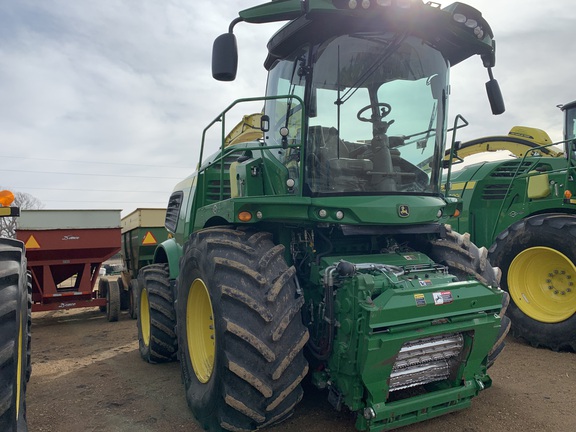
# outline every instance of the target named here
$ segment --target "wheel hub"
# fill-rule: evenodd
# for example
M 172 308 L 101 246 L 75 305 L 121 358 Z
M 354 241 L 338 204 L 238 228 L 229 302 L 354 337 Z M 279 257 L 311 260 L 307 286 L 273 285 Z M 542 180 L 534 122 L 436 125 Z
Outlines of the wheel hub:
M 188 345 L 188 355 L 197 378 L 202 383 L 207 383 L 212 375 L 214 368 L 216 339 L 215 341 L 214 315 L 212 305 L 207 287 L 201 279 L 196 279 L 192 284 L 188 296 L 186 314 L 186 329 Z
M 143 288 L 141 292 L 140 298 L 140 302 L 139 315 L 143 342 L 147 348 L 150 344 L 150 328 L 151 324 L 150 315 L 149 301 L 148 296 L 147 289 Z
M 521 252 L 513 259 L 508 272 L 508 288 L 514 302 L 524 313 L 535 320 L 547 323 L 555 323 L 563 321 L 571 317 L 576 309 L 576 296 L 574 283 L 576 282 L 576 268 L 569 258 L 557 250 L 546 247 L 532 247 Z

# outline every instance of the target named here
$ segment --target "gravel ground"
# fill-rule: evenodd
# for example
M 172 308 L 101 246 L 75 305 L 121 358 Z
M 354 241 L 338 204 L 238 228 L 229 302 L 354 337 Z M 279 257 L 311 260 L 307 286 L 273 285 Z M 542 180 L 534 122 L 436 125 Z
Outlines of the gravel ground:
M 78 309 L 33 314 L 32 337 L 33 372 L 27 391 L 28 421 L 30 432 L 113 432 L 180 431 L 201 432 L 186 404 L 178 363 L 151 365 L 141 361 L 138 350 L 136 322 L 123 313 L 118 322 L 109 323 L 98 309 Z M 559 353 L 534 348 L 509 336 L 505 350 L 491 371 L 493 386 L 473 399 L 471 408 L 398 430 L 404 432 L 444 431 L 449 432 L 531 432 L 576 432 L 576 353 Z M 299 404 L 293 417 L 268 431 L 354 432 L 354 418 L 348 414 L 335 412 L 327 402 L 325 393 L 306 386 L 304 400 Z

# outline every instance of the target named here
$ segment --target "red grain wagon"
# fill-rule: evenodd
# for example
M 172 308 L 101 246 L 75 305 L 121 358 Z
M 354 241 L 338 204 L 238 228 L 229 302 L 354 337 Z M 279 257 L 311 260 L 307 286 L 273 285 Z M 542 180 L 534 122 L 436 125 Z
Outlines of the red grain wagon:
M 32 311 L 43 311 L 98 306 L 107 310 L 108 320 L 113 321 L 118 319 L 120 307 L 120 291 L 116 283 L 111 283 L 105 298 L 100 298 L 98 290 L 94 290 L 102 263 L 120 251 L 121 243 L 120 210 L 22 210 L 16 233 L 17 238 L 25 243 L 29 269 L 32 275 Z

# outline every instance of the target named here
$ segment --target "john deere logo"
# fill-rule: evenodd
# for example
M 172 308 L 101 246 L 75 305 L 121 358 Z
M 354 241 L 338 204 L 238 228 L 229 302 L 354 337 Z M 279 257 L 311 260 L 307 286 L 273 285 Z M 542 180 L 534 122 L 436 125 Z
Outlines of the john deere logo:
M 399 216 L 404 218 L 409 216 L 410 214 L 410 210 L 408 206 L 406 205 L 400 205 L 398 208 L 398 214 Z

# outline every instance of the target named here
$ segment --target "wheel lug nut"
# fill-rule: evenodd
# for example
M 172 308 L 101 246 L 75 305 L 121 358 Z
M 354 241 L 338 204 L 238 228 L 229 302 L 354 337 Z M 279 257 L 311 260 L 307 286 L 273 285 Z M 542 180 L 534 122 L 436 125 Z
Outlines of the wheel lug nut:
M 555 275 L 553 273 L 549 273 L 549 277 L 553 277 Z
M 551 283 L 553 281 L 551 279 L 547 279 L 546 281 L 547 283 Z
M 571 288 L 567 288 L 566 291 L 567 292 L 569 293 L 573 291 L 572 290 Z
M 561 275 L 562 273 L 562 275 L 566 273 L 563 269 L 560 273 Z
M 561 295 L 566 295 L 566 292 L 565 291 L 561 291 Z
M 558 295 L 559 294 L 559 290 L 555 290 L 554 293 L 554 294 Z
M 549 285 L 548 288 L 550 290 L 554 289 L 553 288 L 553 286 Z
M 558 270 L 554 270 L 554 274 L 558 274 L 560 272 Z

